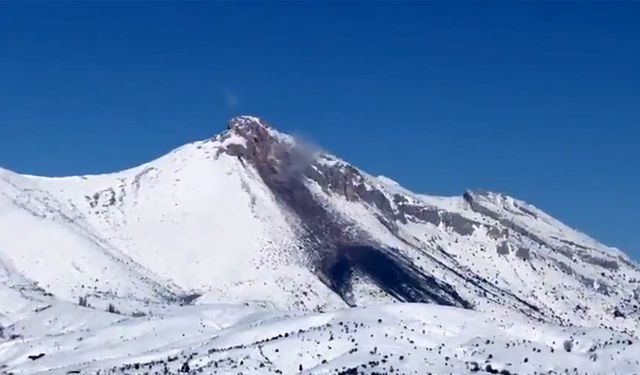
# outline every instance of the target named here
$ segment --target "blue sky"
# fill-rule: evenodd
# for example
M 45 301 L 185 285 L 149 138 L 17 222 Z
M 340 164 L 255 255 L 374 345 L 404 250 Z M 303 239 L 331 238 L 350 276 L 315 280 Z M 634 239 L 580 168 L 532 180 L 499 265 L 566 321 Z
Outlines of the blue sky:
M 640 129 L 640 3 L 373 3 L 131 3 L 37 3 L 1 2 L 0 7 L 0 166 L 30 174 L 61 175 L 107 172 L 133 166 L 163 154 L 180 144 L 218 134 L 233 114 L 261 115 L 284 131 L 304 135 L 369 172 L 390 176 L 415 191 L 437 194 L 459 194 L 471 187 L 505 192 L 528 201 L 577 228 L 640 259 L 640 235 L 636 232 L 640 217 Z

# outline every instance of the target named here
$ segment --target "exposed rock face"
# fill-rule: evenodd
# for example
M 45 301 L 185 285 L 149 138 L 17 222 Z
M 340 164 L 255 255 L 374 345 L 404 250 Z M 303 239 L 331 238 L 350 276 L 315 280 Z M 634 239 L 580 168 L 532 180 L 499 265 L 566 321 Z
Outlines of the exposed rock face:
M 502 242 L 497 246 L 496 250 L 498 254 L 502 255 L 506 255 L 510 253 L 510 251 L 509 244 L 505 241 L 506 242 Z
M 307 180 L 314 180 L 326 192 L 343 196 L 348 201 L 362 201 L 379 209 L 391 223 L 397 219 L 406 222 L 402 211 L 395 212 L 386 196 L 380 190 L 370 189 L 365 183 L 365 177 L 355 168 L 349 165 L 329 166 L 322 162 L 322 157 L 297 144 L 293 140 L 274 136 L 269 126 L 261 120 L 248 118 L 233 119 L 229 126 L 230 132 L 227 136 L 237 135 L 245 139 L 242 145 L 235 144 L 222 151 L 249 162 L 259 173 L 265 183 L 280 201 L 300 217 L 305 229 L 306 245 L 304 250 L 308 252 L 314 269 L 318 270 L 320 277 L 349 304 L 353 304 L 348 297 L 351 292 L 351 280 L 355 271 L 366 276 L 385 292 L 401 301 L 412 302 L 432 302 L 469 308 L 471 304 L 460 297 L 453 287 L 424 273 L 396 251 L 372 240 L 369 235 L 350 224 L 338 215 L 327 210 L 314 196 L 306 184 Z
M 529 260 L 530 258 L 530 250 L 524 247 L 520 247 L 516 252 L 516 256 L 523 260 Z

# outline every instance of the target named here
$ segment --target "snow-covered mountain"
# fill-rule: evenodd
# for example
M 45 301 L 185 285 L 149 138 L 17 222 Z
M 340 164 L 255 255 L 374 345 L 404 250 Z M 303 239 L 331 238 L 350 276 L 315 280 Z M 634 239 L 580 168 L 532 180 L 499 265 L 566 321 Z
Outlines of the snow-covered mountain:
M 243 116 L 232 119 L 224 132 L 214 138 L 187 144 L 158 159 L 125 171 L 103 175 L 54 178 L 21 175 L 0 168 L 0 327 L 14 327 L 25 312 L 53 304 L 55 312 L 78 303 L 131 315 L 155 315 L 180 305 L 232 303 L 308 314 L 342 309 L 405 302 L 427 302 L 491 316 L 495 324 L 516 319 L 559 326 L 609 330 L 636 336 L 640 298 L 640 272 L 638 265 L 621 252 L 572 229 L 529 204 L 499 193 L 468 191 L 458 197 L 436 197 L 412 193 L 388 178 L 372 176 L 340 159 L 279 132 L 257 117 Z

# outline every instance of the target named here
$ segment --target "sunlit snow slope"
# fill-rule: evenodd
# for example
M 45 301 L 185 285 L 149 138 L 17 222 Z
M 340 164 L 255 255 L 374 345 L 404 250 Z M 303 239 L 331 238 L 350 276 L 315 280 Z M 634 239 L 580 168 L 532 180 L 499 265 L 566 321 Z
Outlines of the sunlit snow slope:
M 329 311 L 350 306 L 365 306 L 380 303 L 423 302 L 482 312 L 505 318 L 515 316 L 553 324 L 608 328 L 635 333 L 640 295 L 638 267 L 626 255 L 568 227 L 523 201 L 498 193 L 469 191 L 458 197 L 435 197 L 411 193 L 389 178 L 371 176 L 344 161 L 279 132 L 259 118 L 244 116 L 232 119 L 227 129 L 214 138 L 185 145 L 158 159 L 125 171 L 105 175 L 50 178 L 22 175 L 0 169 L 0 319 L 7 319 L 24 304 L 48 299 L 86 304 L 103 310 L 110 303 L 121 313 L 142 313 L 160 306 L 215 303 L 242 303 L 293 311 Z
M 631 374 L 639 371 L 640 345 L 633 336 L 603 329 L 587 329 L 528 322 L 517 317 L 505 321 L 489 314 L 441 306 L 409 303 L 343 310 L 327 313 L 286 313 L 245 306 L 205 305 L 169 309 L 158 316 L 128 317 L 56 302 L 23 313 L 4 334 L 15 338 L 0 342 L 0 373 L 27 374 L 39 373 L 46 374 L 245 374 L 497 374 Z

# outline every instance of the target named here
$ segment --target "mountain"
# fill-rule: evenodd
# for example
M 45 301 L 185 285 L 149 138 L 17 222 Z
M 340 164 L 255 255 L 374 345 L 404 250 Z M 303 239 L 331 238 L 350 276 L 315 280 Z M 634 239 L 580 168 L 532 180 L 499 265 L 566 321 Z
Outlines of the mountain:
M 183 311 L 206 310 L 213 303 L 245 304 L 261 311 L 281 311 L 285 320 L 293 313 L 309 318 L 349 313 L 348 307 L 380 309 L 380 305 L 414 302 L 448 306 L 449 311 L 465 311 L 497 324 L 516 321 L 559 327 L 612 330 L 622 335 L 636 336 L 640 298 L 640 269 L 627 255 L 565 225 L 528 203 L 496 192 L 468 191 L 457 197 L 435 197 L 410 192 L 388 178 L 372 176 L 337 157 L 281 133 L 261 119 L 245 115 L 231 120 L 226 130 L 214 138 L 188 144 L 144 165 L 120 172 L 102 175 L 53 178 L 21 175 L 0 168 L 0 326 L 12 331 L 44 305 L 57 312 L 84 310 L 88 307 L 128 315 L 165 316 L 166 311 Z

